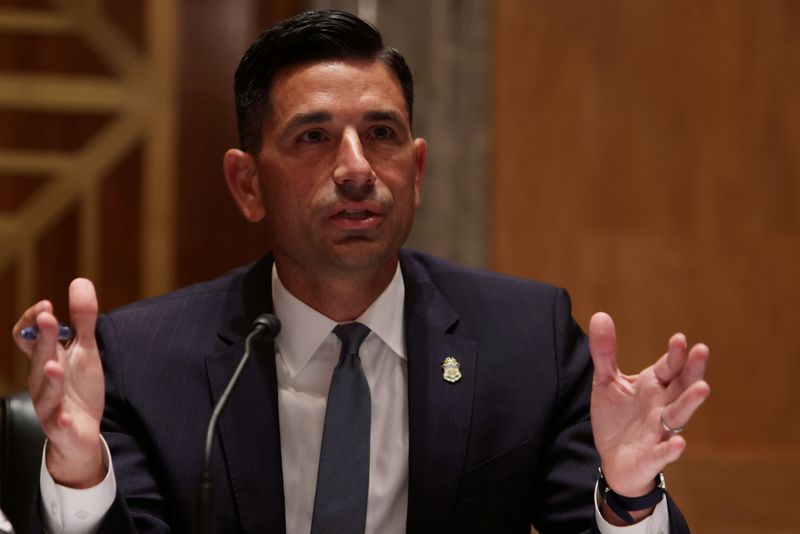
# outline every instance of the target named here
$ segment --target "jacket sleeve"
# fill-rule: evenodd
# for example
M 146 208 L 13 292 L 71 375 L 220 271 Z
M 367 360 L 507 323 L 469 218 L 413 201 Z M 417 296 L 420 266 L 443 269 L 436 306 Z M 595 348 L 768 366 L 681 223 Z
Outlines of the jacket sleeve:
M 101 431 L 109 445 L 117 482 L 116 498 L 112 506 L 103 519 L 98 532 L 103 533 L 147 532 L 158 533 L 171 531 L 165 520 L 165 505 L 156 474 L 159 469 L 148 460 L 146 432 L 139 424 L 134 410 L 130 409 L 125 398 L 124 368 L 123 363 L 125 355 L 117 342 L 113 322 L 106 315 L 98 319 L 97 336 L 103 362 L 106 385 L 105 409 L 101 425 Z
M 542 465 L 545 466 L 532 507 L 532 523 L 542 534 L 550 532 L 590 532 L 600 534 L 593 513 L 593 496 L 600 460 L 594 445 L 590 417 L 590 407 L 593 367 L 586 336 L 571 316 L 571 303 L 567 293 L 561 289 L 555 298 L 553 310 L 554 348 L 558 378 L 557 404 Z M 668 496 L 670 534 L 688 534 L 689 530 L 681 513 L 672 499 Z

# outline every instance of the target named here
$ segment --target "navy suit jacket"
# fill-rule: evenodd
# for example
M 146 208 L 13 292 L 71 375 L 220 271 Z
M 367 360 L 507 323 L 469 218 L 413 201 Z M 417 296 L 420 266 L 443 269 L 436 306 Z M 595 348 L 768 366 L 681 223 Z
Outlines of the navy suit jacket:
M 408 373 L 409 467 L 408 532 L 529 533 L 531 523 L 542 533 L 595 532 L 593 494 L 599 462 L 592 440 L 589 413 L 592 367 L 585 337 L 572 318 L 567 293 L 548 285 L 460 267 L 420 253 L 403 250 L 399 258 L 406 291 L 405 311 Z M 103 521 L 101 532 L 186 532 L 191 530 L 195 494 L 202 464 L 204 438 L 213 403 L 219 398 L 243 352 L 244 338 L 257 314 L 272 311 L 270 255 L 258 262 L 214 280 L 122 308 L 100 318 L 97 326 L 107 384 L 107 402 L 102 429 L 111 449 L 118 488 L 117 499 Z M 222 532 L 285 532 L 284 507 L 275 361 L 272 345 L 259 345 L 221 417 L 212 459 L 218 531 Z M 454 384 L 442 379 L 442 360 L 450 355 L 458 360 L 463 378 Z M 669 502 L 672 533 L 688 532 L 679 511 Z

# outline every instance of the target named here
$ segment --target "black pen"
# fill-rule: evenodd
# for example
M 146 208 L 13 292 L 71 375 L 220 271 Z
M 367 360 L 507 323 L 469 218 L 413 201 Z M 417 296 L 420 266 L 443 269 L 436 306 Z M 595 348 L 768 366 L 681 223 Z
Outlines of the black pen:
M 71 327 L 61 322 L 58 327 L 58 342 L 67 342 L 74 338 L 74 332 Z M 38 326 L 32 326 L 21 329 L 19 336 L 28 341 L 35 341 L 38 336 Z

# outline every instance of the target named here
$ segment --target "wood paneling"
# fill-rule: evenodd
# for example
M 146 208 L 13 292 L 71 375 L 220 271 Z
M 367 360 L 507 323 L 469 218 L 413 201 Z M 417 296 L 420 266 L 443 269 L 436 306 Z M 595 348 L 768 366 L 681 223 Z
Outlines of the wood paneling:
M 260 31 L 281 19 L 302 11 L 302 3 L 298 0 L 284 0 L 272 2 L 255 2 L 248 0 L 221 3 L 214 0 L 187 1 L 180 2 L 180 48 L 177 142 L 178 166 L 176 242 L 177 250 L 176 285 L 184 285 L 217 276 L 232 268 L 257 259 L 269 249 L 265 227 L 249 223 L 243 218 L 228 192 L 222 169 L 222 159 L 226 149 L 240 146 L 236 131 L 233 89 L 233 76 L 241 56 Z
M 134 187 L 141 179 L 141 171 L 124 159 L 125 147 L 147 127 L 136 119 L 146 116 L 135 97 L 144 93 L 138 85 L 145 75 L 134 68 L 139 58 L 126 52 L 137 49 L 127 41 L 132 37 L 143 38 L 141 24 L 144 2 L 129 2 L 109 12 L 102 2 L 0 2 L 0 192 L 4 195 L 0 205 L 0 316 L 9 327 L 24 307 L 43 297 L 52 300 L 59 316 L 66 319 L 68 282 L 78 274 L 98 278 L 101 259 L 127 258 L 126 227 L 112 216 L 142 209 L 138 198 L 116 199 L 125 206 L 112 207 L 108 218 L 99 213 L 98 195 L 108 170 L 113 167 L 111 183 L 130 182 Z M 0 346 L 3 393 L 24 387 L 27 364 L 8 338 Z M 100 226 L 108 238 L 101 247 L 98 237 Z M 117 283 L 124 287 L 130 280 L 122 280 Z
M 287 0 L 266 3 L 249 0 L 227 2 L 183 0 L 105 0 L 98 2 L 0 0 L 0 251 L 0 316 L 9 327 L 22 309 L 41 296 L 52 299 L 63 314 L 68 282 L 77 275 L 90 276 L 96 283 L 102 310 L 218 274 L 261 255 L 268 247 L 263 230 L 245 222 L 229 198 L 220 167 L 224 150 L 237 145 L 231 80 L 240 55 L 262 27 L 301 10 L 301 1 Z M 23 387 L 27 364 L 8 339 L 0 345 L 0 394 Z
M 216 276 L 231 268 L 259 257 L 269 247 L 257 226 L 247 223 L 239 213 L 227 190 L 222 170 L 222 159 L 226 149 L 239 146 L 236 131 L 233 92 L 233 75 L 243 52 L 258 33 L 260 25 L 253 5 L 247 1 L 232 2 L 236 7 L 210 0 L 196 2 L 181 2 L 183 24 L 180 29 L 180 49 L 187 52 L 182 55 L 179 68 L 178 127 L 177 149 L 180 166 L 178 172 L 177 253 L 177 286 Z
M 7 303 L 0 303 L 0 321 L 4 328 L 0 330 L 0 357 L 0 378 L 0 390 L 3 394 L 24 387 L 25 382 L 23 373 L 28 373 L 21 364 L 22 356 L 12 357 L 16 349 L 10 334 L 10 329 L 17 319 L 16 309 Z M 12 302 L 15 298 L 15 286 L 16 274 L 15 269 L 8 269 L 4 272 L 0 272 L 0 294 Z
M 686 432 L 689 445 L 682 461 L 668 470 L 668 482 L 697 532 L 798 532 L 794 487 L 800 471 L 800 402 L 793 390 L 800 375 L 800 340 L 797 336 L 800 283 L 796 267 L 800 258 L 800 4 L 787 0 L 734 0 L 722 2 L 612 0 L 607 2 L 502 0 L 494 3 L 493 222 L 490 247 L 493 266 L 498 270 L 557 283 L 571 290 L 579 323 L 586 325 L 591 313 L 602 308 L 617 319 L 623 369 L 633 372 L 662 354 L 668 335 L 679 329 L 711 346 L 712 358 L 708 372 L 713 394 Z
M 141 212 L 142 198 L 142 174 L 143 146 L 136 146 L 120 160 L 116 166 L 108 172 L 99 189 L 99 218 L 103 223 L 99 230 L 100 249 L 109 252 L 100 255 L 99 268 L 94 280 L 97 293 L 102 299 L 102 307 L 106 310 L 126 304 L 140 298 L 143 292 L 140 275 L 139 263 L 142 253 L 142 216 Z

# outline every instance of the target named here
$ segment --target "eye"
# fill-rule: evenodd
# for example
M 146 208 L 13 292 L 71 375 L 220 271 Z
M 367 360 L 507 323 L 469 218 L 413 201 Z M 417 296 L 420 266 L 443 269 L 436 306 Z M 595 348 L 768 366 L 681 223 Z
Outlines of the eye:
M 322 142 L 327 139 L 323 131 L 319 130 L 310 130 L 303 133 L 299 138 L 301 142 L 309 143 L 313 144 Z
M 394 137 L 394 133 L 392 129 L 386 126 L 375 126 L 369 131 L 368 135 L 368 139 L 385 140 L 390 139 Z

